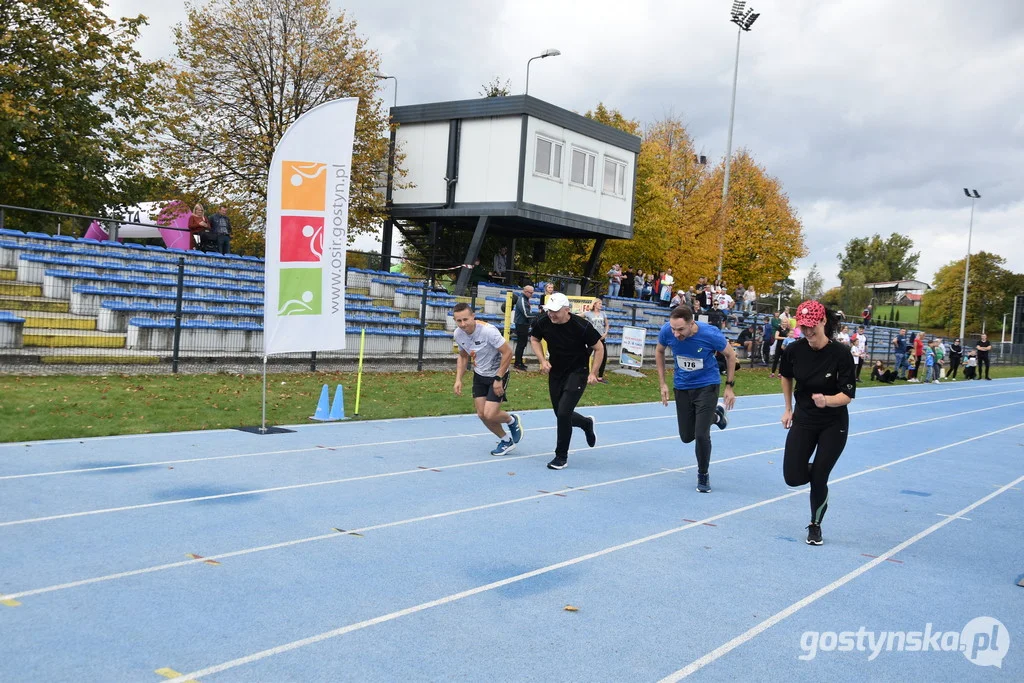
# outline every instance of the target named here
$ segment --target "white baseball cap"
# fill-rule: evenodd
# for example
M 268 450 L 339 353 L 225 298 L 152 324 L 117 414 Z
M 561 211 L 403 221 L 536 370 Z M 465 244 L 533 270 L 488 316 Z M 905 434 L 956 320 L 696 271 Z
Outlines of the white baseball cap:
M 566 295 L 557 292 L 549 295 L 543 307 L 546 311 L 557 311 L 563 308 L 568 307 L 571 305 Z

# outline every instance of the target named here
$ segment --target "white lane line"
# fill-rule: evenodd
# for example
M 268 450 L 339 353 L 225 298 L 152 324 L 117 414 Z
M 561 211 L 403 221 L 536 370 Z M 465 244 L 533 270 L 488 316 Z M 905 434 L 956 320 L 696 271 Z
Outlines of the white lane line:
M 460 434 L 352 444 L 353 443 L 295 449 L 181 459 L 164 460 L 151 462 L 49 471 L 0 476 L 0 482 L 14 480 L 39 477 L 135 469 L 193 463 L 219 461 L 262 456 L 320 452 L 329 450 L 333 451 L 443 440 L 462 437 L 494 437 L 489 431 L 477 433 Z M 670 415 L 599 421 L 601 425 L 619 424 L 657 420 L 676 419 L 674 411 Z M 899 409 L 965 400 L 962 398 L 947 398 L 902 405 Z M 751 425 L 735 426 L 728 430 L 730 432 L 776 425 L 777 421 Z M 889 406 L 869 409 L 850 411 L 851 415 L 856 415 L 895 409 Z M 1017 393 L 1023 393 L 1024 389 L 1018 389 L 985 394 L 985 397 Z M 775 405 L 756 408 L 734 409 L 730 414 L 746 410 L 780 409 Z M 556 426 L 532 427 L 531 432 L 553 430 Z
M 964 521 L 973 521 L 966 517 L 959 516 L 955 514 L 953 515 L 949 515 L 941 513 L 936 513 L 938 516 L 946 518 L 955 518 L 960 519 Z
M 219 560 L 236 557 L 318 541 L 340 539 L 343 535 L 335 532 L 212 555 L 205 555 L 201 558 L 175 562 L 86 579 L 4 595 L 2 599 L 15 599 L 150 573 L 201 563 L 210 560 Z M 573 492 L 593 489 L 691 470 L 695 468 L 695 464 L 672 469 L 663 468 L 658 471 L 607 481 L 573 487 L 546 493 L 542 493 L 459 509 L 350 529 L 346 533 L 360 533 L 455 516 Z M 779 448 L 766 451 L 760 451 L 711 461 L 716 465 L 783 450 Z M 623 444 L 612 444 L 604 447 L 617 447 Z
M 152 508 L 179 504 L 222 499 L 339 484 L 435 471 L 439 471 L 532 458 L 550 456 L 550 450 L 528 455 L 495 457 L 483 460 L 398 471 L 281 486 L 157 502 L 100 509 L 0 522 L 0 528 L 35 523 L 118 512 Z M 875 429 L 873 433 L 895 429 L 982 412 L 1024 404 L 1024 400 L 952 414 L 934 417 Z M 587 448 L 571 449 L 570 453 L 584 452 L 596 449 L 640 444 L 679 438 L 677 434 L 598 446 L 593 449 Z M 731 431 L 760 427 L 777 426 L 777 422 L 733 428 Z M 892 409 L 886 407 L 858 412 L 865 413 Z
M 77 587 L 197 564 L 209 560 L 218 560 L 236 557 L 324 540 L 341 538 L 337 532 L 328 533 L 212 555 L 204 555 L 202 559 L 192 559 L 132 570 L 19 592 L 5 596 L 13 599 Z M 482 510 L 489 509 L 566 493 L 575 490 L 592 489 L 659 476 L 678 473 L 692 469 L 697 465 L 690 465 L 678 468 L 660 468 L 658 472 L 653 472 L 546 493 L 527 496 L 482 505 L 356 528 L 348 531 L 359 533 L 454 516 Z M 712 464 L 726 463 L 783 451 L 784 446 L 725 458 L 713 460 Z M 849 434 L 851 438 L 890 430 L 918 423 L 908 423 L 873 429 Z M 641 442 L 629 442 L 601 445 L 594 448 L 613 448 Z M 799 487 L 787 487 L 789 491 L 800 492 L 807 490 L 807 486 Z M 887 470 L 887 463 L 864 471 Z M 655 441 L 676 436 L 652 438 L 646 441 Z M 574 449 L 571 453 L 591 449 Z M 928 418 L 925 422 L 944 418 Z M 521 459 L 538 456 L 517 456 Z M 969 412 L 979 412 L 986 409 L 979 409 Z M 494 462 L 488 460 L 479 463 Z M 418 468 L 415 472 L 424 472 Z M 967 413 L 950 416 L 956 417 Z
M 20 448 L 89 443 L 112 440 L 177 437 L 193 435 L 208 436 L 218 434 L 241 434 L 236 429 L 212 429 L 89 437 L 0 443 L 0 448 Z M 368 420 L 341 424 L 333 423 L 282 425 L 278 426 L 303 430 L 328 427 L 352 429 L 357 426 L 368 427 L 425 420 L 464 419 L 476 417 L 474 413 L 454 413 L 446 415 Z M 863 401 L 894 397 L 919 395 L 925 392 L 934 393 L 972 390 L 972 397 L 982 397 L 995 394 L 973 391 L 974 386 L 967 383 L 937 389 L 930 385 L 928 389 L 921 385 L 900 387 L 908 390 L 897 393 L 895 388 L 883 387 L 863 387 L 860 392 L 871 391 L 871 396 L 861 396 L 858 400 Z M 659 401 L 636 403 L 592 405 L 584 408 L 600 411 L 616 408 L 631 408 L 659 406 Z M 297 449 L 280 451 L 268 451 L 229 457 L 244 457 L 299 452 L 316 449 Z M 778 398 L 782 394 L 755 394 L 738 397 L 742 400 L 755 400 L 763 398 Z M 1022 382 L 1014 382 L 1017 378 L 994 379 L 998 388 L 1004 385 L 1017 386 Z M 540 408 L 515 412 L 528 413 L 550 413 L 550 408 Z M 669 419 L 672 415 L 655 418 L 637 418 L 637 422 L 644 419 Z M 774 407 L 770 405 L 762 407 L 736 410 L 759 410 Z M 53 451 L 45 452 L 37 451 L 33 455 L 53 455 Z M 469 436 L 489 435 L 489 432 Z
M 682 532 L 686 530 L 790 498 L 804 493 L 799 491 L 767 499 L 708 517 L 700 520 L 530 571 L 400 610 L 260 651 L 252 654 L 199 670 L 171 679 L 171 683 L 184 683 L 190 679 L 198 679 L 360 630 L 436 607 L 453 603 L 472 596 L 506 586 Z M 932 453 L 968 443 L 1023 426 L 1024 422 L 892 461 L 889 465 L 904 462 Z M 873 468 L 835 479 L 833 484 L 865 475 L 877 468 Z M 902 544 L 869 563 L 878 563 L 903 549 L 906 545 Z M 967 512 L 1002 492 L 1001 489 L 957 514 Z M 933 527 L 938 528 L 952 520 L 944 520 Z M 1023 476 L 1014 483 L 1024 480 Z
M 1012 482 L 985 496 L 950 516 L 925 529 L 833 582 L 785 608 L 747 631 L 710 652 L 683 668 L 663 678 L 659 683 L 674 683 L 692 674 L 752 639 L 769 628 L 853 580 L 912 545 L 943 527 L 1005 492 L 1015 485 L 1024 481 L 1023 475 Z

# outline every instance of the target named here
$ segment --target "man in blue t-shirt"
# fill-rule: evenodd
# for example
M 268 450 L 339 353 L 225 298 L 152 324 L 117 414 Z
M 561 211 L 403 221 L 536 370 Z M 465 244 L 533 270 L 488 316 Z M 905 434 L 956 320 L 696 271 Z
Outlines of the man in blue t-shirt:
M 906 339 L 907 330 L 901 328 L 898 333 L 893 339 L 892 343 L 894 347 L 895 363 L 895 369 L 899 379 L 906 379 L 909 366 L 907 357 L 908 345 Z
M 696 441 L 697 477 L 697 492 L 710 493 L 709 468 L 711 452 L 710 428 L 713 423 L 723 430 L 727 425 L 726 410 L 731 410 L 735 402 L 734 387 L 734 375 L 737 364 L 734 350 L 720 330 L 711 325 L 693 320 L 693 311 L 683 305 L 673 310 L 669 320 L 660 330 L 655 356 L 663 405 L 668 405 L 669 392 L 665 380 L 665 348 L 671 348 L 675 359 L 674 388 L 679 434 L 684 444 Z M 727 377 L 723 408 L 717 404 L 720 379 L 720 372 L 716 357 L 717 352 L 723 353 L 726 363 Z

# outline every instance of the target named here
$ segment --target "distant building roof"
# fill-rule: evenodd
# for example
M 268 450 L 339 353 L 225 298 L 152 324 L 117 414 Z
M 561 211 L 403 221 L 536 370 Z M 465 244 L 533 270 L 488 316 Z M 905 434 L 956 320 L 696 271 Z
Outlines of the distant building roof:
M 925 282 L 914 280 L 900 280 L 898 281 L 892 281 L 871 283 L 867 283 L 863 286 L 868 289 L 879 290 L 908 290 L 912 291 L 917 290 L 926 290 L 931 289 L 931 286 Z

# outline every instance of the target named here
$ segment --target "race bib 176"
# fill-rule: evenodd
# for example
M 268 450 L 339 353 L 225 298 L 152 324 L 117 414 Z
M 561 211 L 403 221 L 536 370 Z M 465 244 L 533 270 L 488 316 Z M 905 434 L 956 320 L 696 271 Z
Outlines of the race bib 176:
M 676 356 L 676 363 L 678 368 L 686 372 L 691 372 L 703 369 L 703 359 L 683 356 Z

